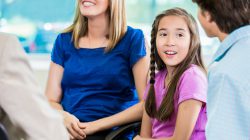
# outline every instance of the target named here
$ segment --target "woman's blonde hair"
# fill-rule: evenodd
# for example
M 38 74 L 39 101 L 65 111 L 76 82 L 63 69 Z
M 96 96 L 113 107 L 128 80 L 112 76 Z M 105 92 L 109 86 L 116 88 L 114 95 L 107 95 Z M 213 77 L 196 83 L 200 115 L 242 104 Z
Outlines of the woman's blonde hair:
M 126 33 L 127 29 L 126 17 L 125 10 L 125 0 L 109 0 L 109 6 L 108 10 L 109 16 L 109 27 L 110 27 L 108 36 L 109 42 L 107 47 L 106 50 L 105 48 L 106 52 L 111 51 L 124 35 Z M 79 0 L 77 0 L 77 2 L 74 20 L 73 19 L 73 24 L 64 30 L 64 32 L 72 32 L 72 41 L 73 41 L 76 48 L 79 48 L 79 45 L 78 45 L 80 37 L 87 35 L 88 31 L 88 19 L 81 14 L 79 5 L 80 5 Z

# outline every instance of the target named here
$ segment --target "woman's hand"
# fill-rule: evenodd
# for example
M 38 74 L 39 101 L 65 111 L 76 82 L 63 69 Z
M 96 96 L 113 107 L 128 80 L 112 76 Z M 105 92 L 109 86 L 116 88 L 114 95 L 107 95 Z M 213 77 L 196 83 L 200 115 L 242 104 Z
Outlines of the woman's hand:
M 67 129 L 70 134 L 70 139 L 81 139 L 81 140 L 85 138 L 86 138 L 86 134 L 83 129 L 82 129 L 79 127 L 80 123 L 78 119 L 73 115 L 67 112 L 63 111 L 64 121 L 64 125 L 65 125 Z

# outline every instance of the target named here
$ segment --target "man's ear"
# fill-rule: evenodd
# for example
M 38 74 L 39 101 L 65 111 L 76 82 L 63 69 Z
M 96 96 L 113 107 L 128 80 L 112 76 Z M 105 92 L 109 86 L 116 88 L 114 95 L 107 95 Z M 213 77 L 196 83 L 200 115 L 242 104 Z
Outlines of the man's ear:
M 202 11 L 203 16 L 205 17 L 206 21 L 211 23 L 212 22 L 213 22 L 211 15 L 208 11 Z

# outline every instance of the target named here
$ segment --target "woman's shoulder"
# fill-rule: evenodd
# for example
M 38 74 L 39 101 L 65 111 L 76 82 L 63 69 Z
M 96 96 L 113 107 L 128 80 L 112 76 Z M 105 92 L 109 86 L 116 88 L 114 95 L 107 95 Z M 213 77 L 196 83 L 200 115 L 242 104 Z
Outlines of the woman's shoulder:
M 142 32 L 142 30 L 141 29 L 130 26 L 127 26 L 127 31 L 132 32 Z
M 127 30 L 126 32 L 117 45 L 118 46 L 122 46 L 119 48 L 121 48 L 129 52 L 131 52 L 126 49 L 129 49 L 140 48 L 141 43 L 144 39 L 144 37 L 143 33 L 141 29 L 134 28 L 130 26 L 127 26 Z M 136 44 L 139 44 L 137 45 L 135 46 L 137 47 L 132 47 Z
M 61 48 L 59 49 L 63 50 L 69 49 L 72 48 L 67 46 L 71 46 L 73 44 L 72 39 L 72 33 L 70 32 L 62 32 L 64 33 L 60 33 L 58 34 L 54 44 L 55 48 L 57 49 Z
M 127 26 L 127 30 L 126 34 L 129 34 L 132 35 L 130 34 L 135 35 L 143 34 L 142 30 L 138 28 L 130 27 L 132 26 Z
M 127 26 L 127 29 L 126 36 L 133 38 L 136 37 L 137 38 L 138 37 L 142 37 L 143 35 L 143 31 L 141 29 L 132 27 L 131 26 Z
M 57 40 L 60 40 L 62 42 L 66 41 L 67 42 L 71 40 L 72 36 L 72 32 L 62 32 L 57 35 Z

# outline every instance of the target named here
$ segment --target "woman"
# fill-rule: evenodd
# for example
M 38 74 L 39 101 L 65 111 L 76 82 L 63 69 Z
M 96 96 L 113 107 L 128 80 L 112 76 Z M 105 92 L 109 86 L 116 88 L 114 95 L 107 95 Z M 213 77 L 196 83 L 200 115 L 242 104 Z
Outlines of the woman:
M 84 139 L 87 134 L 87 139 L 96 139 L 101 140 L 109 133 L 111 128 L 127 123 L 141 119 L 142 115 L 142 104 L 138 103 L 138 99 L 142 99 L 143 93 L 145 89 L 149 63 L 149 59 L 146 55 L 146 50 L 144 36 L 141 30 L 130 27 L 126 25 L 125 12 L 125 0 L 78 0 L 77 5 L 75 18 L 73 23 L 65 32 L 58 35 L 52 52 L 50 68 L 46 94 L 54 108 L 62 112 L 66 126 L 70 134 L 72 139 Z

